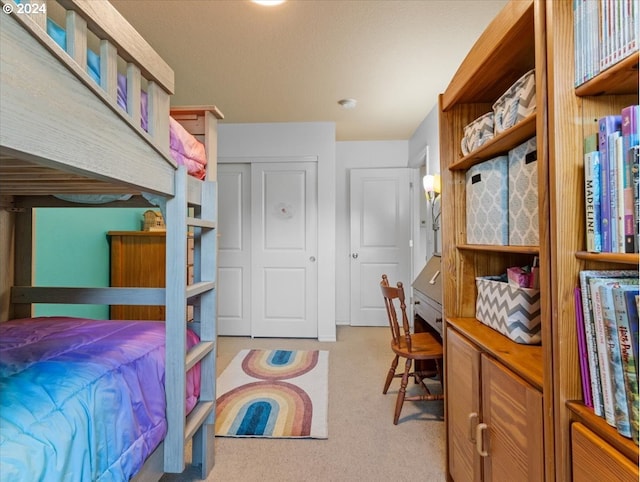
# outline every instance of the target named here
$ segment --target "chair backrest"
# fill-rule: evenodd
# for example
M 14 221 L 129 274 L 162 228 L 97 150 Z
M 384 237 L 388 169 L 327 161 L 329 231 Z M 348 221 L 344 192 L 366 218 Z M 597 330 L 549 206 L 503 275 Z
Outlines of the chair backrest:
M 396 287 L 389 286 L 387 274 L 383 274 L 380 285 L 386 308 L 389 324 L 391 330 L 394 343 L 399 344 L 402 336 L 406 341 L 408 350 L 411 351 L 411 342 L 409 321 L 406 312 L 406 307 L 404 291 L 402 282 L 398 282 Z M 402 329 L 397 315 L 400 314 L 402 321 Z M 399 304 L 399 314 L 395 303 Z

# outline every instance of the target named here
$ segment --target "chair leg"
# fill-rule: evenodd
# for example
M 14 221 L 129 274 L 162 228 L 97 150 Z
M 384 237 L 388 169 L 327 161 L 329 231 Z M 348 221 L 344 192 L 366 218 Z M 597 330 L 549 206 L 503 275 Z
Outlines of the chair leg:
M 396 355 L 393 360 L 390 368 L 387 375 L 384 386 L 383 390 L 383 394 L 386 394 L 392 380 L 394 378 L 396 369 L 398 364 L 399 357 L 400 356 Z
M 435 361 L 437 370 L 438 378 L 440 382 L 441 386 L 441 389 L 444 390 L 443 381 L 443 372 L 442 359 L 436 359 Z
M 402 377 L 400 391 L 399 389 L 396 405 L 394 417 L 394 425 L 397 425 L 404 401 L 405 399 L 406 389 L 408 382 L 409 374 L 412 364 L 412 360 L 407 358 L 405 365 L 405 369 Z

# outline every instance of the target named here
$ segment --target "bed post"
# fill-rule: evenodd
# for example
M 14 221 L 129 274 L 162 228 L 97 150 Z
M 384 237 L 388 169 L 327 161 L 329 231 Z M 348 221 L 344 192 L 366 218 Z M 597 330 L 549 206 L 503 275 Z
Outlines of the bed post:
M 33 223 L 34 219 L 32 207 L 18 208 L 15 213 L 14 258 L 14 286 L 33 286 Z M 18 304 L 12 303 L 12 312 L 10 313 L 12 318 L 27 318 L 32 316 L 32 305 L 29 303 L 22 303 Z
M 14 283 L 14 261 L 15 257 L 14 248 L 15 213 L 13 211 L 13 196 L 0 196 L 0 300 L 0 322 L 9 320 L 11 317 L 10 302 L 11 288 Z

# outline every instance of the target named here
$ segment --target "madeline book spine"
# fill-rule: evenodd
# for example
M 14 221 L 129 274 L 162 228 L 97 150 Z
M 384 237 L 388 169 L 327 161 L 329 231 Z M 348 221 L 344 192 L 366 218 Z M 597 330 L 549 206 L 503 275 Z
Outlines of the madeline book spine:
M 600 203 L 600 156 L 598 151 L 586 152 L 584 157 L 585 183 L 585 193 L 586 233 L 587 251 L 594 252 L 602 252 L 602 246 L 601 210 Z

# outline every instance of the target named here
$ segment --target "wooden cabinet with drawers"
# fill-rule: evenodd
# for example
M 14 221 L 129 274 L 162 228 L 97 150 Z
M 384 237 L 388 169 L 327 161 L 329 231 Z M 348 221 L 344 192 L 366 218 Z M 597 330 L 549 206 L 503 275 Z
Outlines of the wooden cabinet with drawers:
M 166 235 L 164 231 L 111 231 L 107 233 L 110 243 L 110 287 L 164 287 L 166 274 L 165 269 Z M 165 306 L 112 305 L 110 309 L 110 319 L 147 320 L 165 320 Z M 190 279 L 193 279 L 193 239 L 188 237 L 188 271 Z M 191 320 L 192 306 L 186 316 Z

